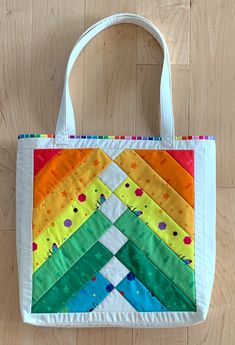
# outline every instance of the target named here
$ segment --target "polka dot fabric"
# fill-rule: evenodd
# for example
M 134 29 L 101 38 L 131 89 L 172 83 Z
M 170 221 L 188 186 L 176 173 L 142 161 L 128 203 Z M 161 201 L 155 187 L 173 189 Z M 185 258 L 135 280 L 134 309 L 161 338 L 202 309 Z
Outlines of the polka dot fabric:
M 119 311 L 121 298 L 121 304 L 125 310 L 141 312 L 196 311 L 195 275 L 194 270 L 195 261 L 194 226 L 194 150 L 172 150 L 139 150 L 123 149 L 113 160 L 103 149 L 89 148 L 78 149 L 34 149 L 34 206 L 32 216 L 32 230 L 33 280 L 32 313 L 91 313 L 97 310 Z M 109 180 L 110 185 L 104 184 Z

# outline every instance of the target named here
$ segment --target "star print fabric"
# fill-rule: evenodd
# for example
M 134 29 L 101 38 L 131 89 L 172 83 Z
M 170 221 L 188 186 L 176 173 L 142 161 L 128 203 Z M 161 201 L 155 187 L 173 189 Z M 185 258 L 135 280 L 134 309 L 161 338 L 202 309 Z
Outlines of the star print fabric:
M 194 150 L 137 150 L 125 149 L 113 160 L 101 149 L 97 148 L 81 149 L 34 149 L 34 186 L 32 222 L 33 282 L 32 313 L 73 313 L 103 311 L 109 306 L 113 312 L 121 297 L 123 310 L 143 312 L 192 311 L 196 310 L 194 260 Z

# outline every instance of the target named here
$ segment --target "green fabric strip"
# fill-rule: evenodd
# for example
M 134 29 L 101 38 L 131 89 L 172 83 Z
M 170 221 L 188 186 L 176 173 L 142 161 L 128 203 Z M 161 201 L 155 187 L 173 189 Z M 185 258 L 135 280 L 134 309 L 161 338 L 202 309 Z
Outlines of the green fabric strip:
M 112 224 L 101 212 L 97 210 L 88 219 L 70 238 L 65 241 L 63 245 L 52 254 L 47 260 L 33 275 L 33 304 L 35 304 L 57 281 L 80 259 L 97 241 L 100 237 Z
M 118 218 L 114 225 L 129 238 L 152 262 L 155 265 L 179 288 L 185 293 L 188 298 L 195 304 L 195 275 L 191 268 L 184 263 L 159 237 L 131 211 L 128 209 Z
M 32 307 L 32 313 L 55 313 L 62 309 L 72 297 L 81 290 L 88 280 L 92 278 L 113 256 L 111 252 L 98 241 L 78 262 L 76 262 L 72 268 L 64 274 L 62 278 L 38 301 Z
M 130 241 L 127 241 L 125 245 L 120 249 L 116 256 L 130 271 L 134 273 L 139 280 L 156 296 L 162 304 L 166 306 L 169 310 L 174 311 L 196 311 L 195 304 L 191 302 L 189 298 L 178 289 L 172 281 L 168 278 Z
M 112 224 L 101 212 L 97 210 L 88 219 L 67 241 L 48 258 L 45 262 L 33 275 L 33 304 L 37 302 L 77 261 L 95 244 L 100 237 Z

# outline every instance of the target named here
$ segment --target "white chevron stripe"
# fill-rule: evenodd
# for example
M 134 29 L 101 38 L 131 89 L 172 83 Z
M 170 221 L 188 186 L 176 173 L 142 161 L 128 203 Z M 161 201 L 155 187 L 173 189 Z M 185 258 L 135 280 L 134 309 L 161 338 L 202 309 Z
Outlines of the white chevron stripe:
M 127 178 L 127 176 L 125 172 L 119 168 L 119 167 L 116 163 L 112 162 L 99 176 L 99 177 L 107 187 L 113 191 Z
M 136 312 L 136 311 L 129 303 L 126 299 L 124 299 L 122 295 L 115 289 L 110 292 L 110 293 L 94 310 L 94 311 L 101 312 Z
M 122 246 L 127 242 L 128 238 L 113 225 L 99 238 L 99 242 L 100 242 L 106 247 L 115 255 Z
M 110 259 L 110 260 L 100 271 L 100 272 L 115 288 L 119 283 L 130 271 L 115 257 L 115 256 Z
M 121 148 L 121 149 L 119 148 L 114 148 L 116 149 L 110 148 L 102 148 L 102 150 L 113 160 L 125 149 Z
M 111 196 L 99 207 L 99 211 L 100 211 L 113 223 L 126 211 L 127 207 L 113 194 L 111 194 Z

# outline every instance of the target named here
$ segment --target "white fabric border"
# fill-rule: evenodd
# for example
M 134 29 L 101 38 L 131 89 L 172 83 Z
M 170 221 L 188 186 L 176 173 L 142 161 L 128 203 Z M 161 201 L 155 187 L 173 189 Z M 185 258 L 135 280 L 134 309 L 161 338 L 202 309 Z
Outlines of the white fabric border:
M 35 139 L 20 139 L 18 144 L 17 163 L 16 199 L 17 207 L 16 222 L 17 230 L 17 251 L 19 280 L 20 308 L 23 321 L 35 325 L 61 327 L 124 327 L 174 327 L 191 325 L 203 321 L 206 317 L 208 309 L 214 277 L 215 257 L 215 189 L 216 185 L 215 178 L 215 142 L 211 140 L 175 140 L 174 149 L 195 149 L 195 154 L 195 258 L 197 312 L 124 312 L 102 312 L 82 313 L 65 313 L 31 314 L 32 286 L 32 250 L 31 246 L 32 240 L 32 202 L 33 180 L 33 148 L 52 148 L 56 147 L 67 148 L 94 147 L 119 149 L 132 148 L 161 149 L 161 141 L 110 139 L 70 139 L 68 147 L 55 145 L 55 139 Z

